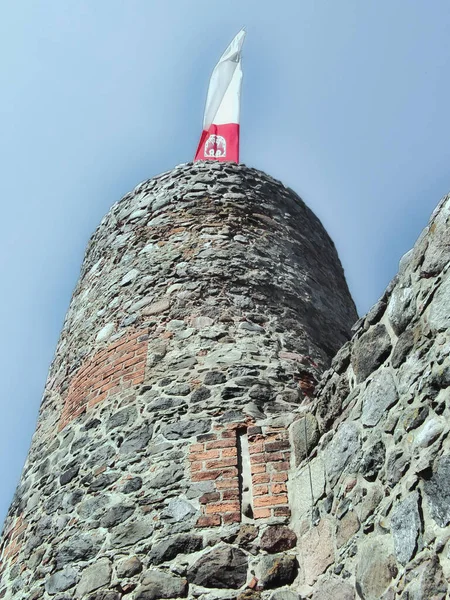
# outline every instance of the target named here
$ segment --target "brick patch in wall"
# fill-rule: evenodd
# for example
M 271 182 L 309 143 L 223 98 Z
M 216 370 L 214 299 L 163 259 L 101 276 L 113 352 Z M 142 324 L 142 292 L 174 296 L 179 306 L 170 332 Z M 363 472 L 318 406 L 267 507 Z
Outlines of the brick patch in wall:
M 274 517 L 288 517 L 290 513 L 288 504 L 287 487 L 288 473 L 290 465 L 290 447 L 287 430 L 267 427 L 263 431 L 258 427 L 239 424 L 231 424 L 226 427 L 218 429 L 214 432 L 198 436 L 197 442 L 190 447 L 189 459 L 191 468 L 191 478 L 192 482 L 213 481 L 214 491 L 204 494 L 200 499 L 202 513 L 197 522 L 196 527 L 212 527 L 242 521 L 242 502 L 239 478 L 238 431 L 245 428 L 248 436 L 251 470 L 253 505 L 253 519 L 260 519 Z
M 2 573 L 3 567 L 8 561 L 15 562 L 21 549 L 23 535 L 27 527 L 26 521 L 19 515 L 13 522 L 7 531 L 4 532 L 4 538 L 2 548 L 0 548 L 0 574 Z
M 147 356 L 148 336 L 146 331 L 141 330 L 130 333 L 96 353 L 83 364 L 70 382 L 61 417 L 58 426 L 59 431 L 81 414 L 120 390 L 143 383 L 144 379 Z

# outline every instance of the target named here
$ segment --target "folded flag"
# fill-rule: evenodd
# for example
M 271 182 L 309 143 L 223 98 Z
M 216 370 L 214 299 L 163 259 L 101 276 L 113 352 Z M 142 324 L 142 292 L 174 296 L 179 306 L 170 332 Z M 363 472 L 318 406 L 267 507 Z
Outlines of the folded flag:
M 236 36 L 221 57 L 212 74 L 209 85 L 203 124 L 203 130 L 194 160 L 211 160 L 239 162 L 239 133 L 240 111 L 240 98 L 242 79 L 241 52 L 246 32 L 242 29 Z

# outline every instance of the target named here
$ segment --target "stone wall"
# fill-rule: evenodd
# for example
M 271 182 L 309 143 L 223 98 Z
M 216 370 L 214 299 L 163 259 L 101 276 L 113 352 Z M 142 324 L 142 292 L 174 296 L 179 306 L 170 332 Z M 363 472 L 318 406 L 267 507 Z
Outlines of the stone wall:
M 349 329 L 356 316 L 335 248 L 319 221 L 292 191 L 259 171 L 227 163 L 197 163 L 183 166 L 140 185 L 112 208 L 91 239 L 51 367 L 30 452 L 1 537 L 0 599 L 28 599 L 149 600 L 159 598 L 248 598 L 297 580 L 296 533 L 287 527 L 294 505 L 288 494 L 291 462 L 298 453 L 289 443 L 289 426 L 299 416 L 331 358 L 349 337 Z
M 450 576 L 450 363 L 450 196 L 440 203 L 413 249 L 400 260 L 400 271 L 378 303 L 353 328 L 354 336 L 337 354 L 320 384 L 317 396 L 303 417 L 290 428 L 298 465 L 289 480 L 293 527 L 298 537 L 299 576 L 291 589 L 297 592 L 282 598 L 301 598 L 349 600 L 359 597 L 368 600 L 442 600 L 448 597 L 448 583 Z

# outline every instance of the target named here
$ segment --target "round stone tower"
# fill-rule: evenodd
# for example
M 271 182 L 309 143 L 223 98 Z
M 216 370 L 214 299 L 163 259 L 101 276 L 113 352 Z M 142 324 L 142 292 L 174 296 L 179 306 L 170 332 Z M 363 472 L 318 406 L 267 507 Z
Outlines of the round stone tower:
M 49 374 L 32 445 L 2 534 L 0 599 L 154 600 L 160 598 L 269 598 L 269 590 L 296 578 L 295 535 L 290 528 L 289 472 L 296 453 L 290 425 L 298 419 L 313 392 L 318 377 L 347 338 L 356 314 L 334 245 L 317 218 L 294 192 L 258 170 L 230 163 L 201 162 L 183 165 L 141 184 L 111 208 L 90 241 Z

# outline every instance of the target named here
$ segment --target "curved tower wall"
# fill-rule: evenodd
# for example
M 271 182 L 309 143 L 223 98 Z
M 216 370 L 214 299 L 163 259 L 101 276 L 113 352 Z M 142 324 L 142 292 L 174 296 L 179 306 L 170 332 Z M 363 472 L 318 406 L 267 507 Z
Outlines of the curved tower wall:
M 139 185 L 110 209 L 90 241 L 50 370 L 36 430 L 18 489 L 8 515 L 2 537 L 0 597 L 19 599 L 42 598 L 107 600 L 188 597 L 212 598 L 248 586 L 262 590 L 284 584 L 282 576 L 271 580 L 267 573 L 280 568 L 292 580 L 296 574 L 296 562 L 287 552 L 296 541 L 289 527 L 290 509 L 287 486 L 293 453 L 287 427 L 299 417 L 322 371 L 347 338 L 356 314 L 334 245 L 316 217 L 293 191 L 261 172 L 240 165 L 203 162 L 184 165 Z

